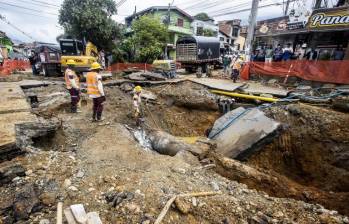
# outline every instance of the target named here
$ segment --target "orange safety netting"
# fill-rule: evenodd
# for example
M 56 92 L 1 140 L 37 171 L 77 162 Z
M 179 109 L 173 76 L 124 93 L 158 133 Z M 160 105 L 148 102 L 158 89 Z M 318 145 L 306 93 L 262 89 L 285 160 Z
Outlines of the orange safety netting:
M 13 60 L 5 59 L 2 66 L 0 66 L 0 76 L 5 76 L 9 75 L 14 71 L 18 70 L 23 71 L 28 68 L 30 68 L 30 64 L 29 61 L 19 60 Z
M 349 84 L 349 60 L 337 61 L 317 61 L 297 60 L 292 61 L 278 62 L 273 62 L 270 64 L 262 62 L 250 62 L 245 65 L 241 73 L 241 78 L 247 80 L 248 80 L 250 74 L 265 75 L 275 76 L 282 77 L 297 77 L 306 80 L 323 82 L 330 83 L 345 84 Z

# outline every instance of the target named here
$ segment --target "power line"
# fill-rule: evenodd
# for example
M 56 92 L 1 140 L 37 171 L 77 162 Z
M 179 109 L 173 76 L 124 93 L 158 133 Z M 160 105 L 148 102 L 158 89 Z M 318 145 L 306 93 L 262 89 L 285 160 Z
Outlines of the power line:
M 127 0 L 121 0 L 117 3 L 116 4 L 116 8 L 118 8 L 124 4 Z
M 217 0 L 213 2 L 207 2 L 207 4 L 200 4 L 201 7 L 195 8 L 195 10 L 200 11 L 198 10 L 203 10 L 209 8 L 218 4 L 219 2 L 224 1 L 221 5 L 229 2 L 226 1 L 224 0 Z M 185 9 L 189 9 L 189 10 L 193 8 L 194 6 L 192 7 L 188 7 Z
M 54 15 L 58 16 L 58 14 L 47 12 L 45 12 L 43 11 L 30 8 L 29 8 L 22 6 L 17 5 L 3 2 L 0 2 L 2 4 L 8 5 L 14 7 L 28 10 L 42 13 L 51 14 L 49 15 Z
M 32 0 L 30 1 L 41 3 L 48 5 L 59 7 L 62 7 L 60 5 L 56 5 L 54 4 L 41 1 L 37 0 Z
M 57 19 L 54 17 L 44 16 L 37 14 L 30 13 L 19 10 L 21 9 L 16 9 L 10 8 L 12 9 L 0 7 L 0 9 L 6 10 L 7 11 L 12 10 L 17 11 L 17 13 L 25 14 L 34 16 L 39 17 L 53 19 Z
M 235 6 L 231 8 L 227 8 L 214 11 L 208 13 L 211 14 L 215 14 L 220 13 L 229 12 L 233 9 L 234 10 L 236 10 L 242 7 L 248 6 L 251 4 L 249 3 L 242 3 L 240 4 Z
M 31 39 L 35 41 L 35 39 L 31 36 L 28 34 L 27 34 L 23 31 L 8 21 L 4 16 L 0 15 L 0 19 L 10 26 L 23 34 Z
M 43 7 L 51 7 L 49 8 L 59 9 L 59 7 L 46 4 L 40 3 L 36 3 L 29 0 L 16 0 L 18 1 L 31 4 L 34 5 L 40 6 Z
M 250 8 L 245 8 L 247 9 L 243 9 L 229 12 L 217 14 L 216 15 L 212 15 L 212 17 L 220 17 L 222 16 L 234 14 L 242 12 L 249 11 L 252 9 Z M 273 3 L 271 4 L 264 5 L 257 7 L 260 8 L 264 8 L 272 6 L 275 6 L 282 5 L 282 3 Z

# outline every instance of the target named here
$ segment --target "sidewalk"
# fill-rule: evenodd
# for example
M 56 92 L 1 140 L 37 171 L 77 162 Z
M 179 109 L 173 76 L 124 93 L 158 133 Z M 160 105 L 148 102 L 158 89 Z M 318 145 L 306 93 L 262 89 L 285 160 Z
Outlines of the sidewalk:
M 31 108 L 29 104 L 26 100 L 25 96 L 19 84 L 15 82 L 0 82 L 0 101 L 2 102 L 0 105 L 0 155 L 4 153 L 9 149 L 14 147 L 16 139 L 15 132 L 15 124 L 33 121 L 36 120 L 36 116 L 29 112 Z

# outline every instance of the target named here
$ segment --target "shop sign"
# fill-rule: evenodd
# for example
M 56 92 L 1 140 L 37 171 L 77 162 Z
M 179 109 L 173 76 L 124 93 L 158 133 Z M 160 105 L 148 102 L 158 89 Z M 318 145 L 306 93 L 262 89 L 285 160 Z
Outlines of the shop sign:
M 327 12 L 317 12 L 312 15 L 309 21 L 309 28 L 313 28 L 332 27 L 338 27 L 349 26 L 349 9 L 344 9 L 346 10 L 342 10 Z

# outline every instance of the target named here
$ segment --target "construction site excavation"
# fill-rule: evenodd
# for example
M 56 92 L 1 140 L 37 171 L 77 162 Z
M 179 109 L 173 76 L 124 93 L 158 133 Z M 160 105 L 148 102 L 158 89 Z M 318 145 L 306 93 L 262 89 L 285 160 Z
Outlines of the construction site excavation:
M 90 0 L 0 0 L 0 224 L 349 224 L 349 0 Z
M 98 122 L 91 121 L 93 103 L 82 87 L 78 113 L 71 113 L 71 98 L 61 77 L 44 78 L 23 72 L 0 79 L 2 105 L 0 113 L 1 136 L 0 155 L 0 223 L 53 223 L 63 217 L 63 223 L 201 223 L 349 223 L 349 140 L 348 87 L 344 85 L 323 84 L 315 88 L 310 82 L 296 83 L 290 81 L 286 87 L 276 79 L 269 79 L 234 83 L 230 80 L 220 78 L 220 72 L 215 70 L 210 78 L 198 78 L 181 70 L 177 72 L 177 78 L 162 80 L 141 71 L 129 69 L 121 73 L 102 73 L 105 96 L 103 120 Z M 141 120 L 135 120 L 133 112 L 135 86 L 141 86 Z

